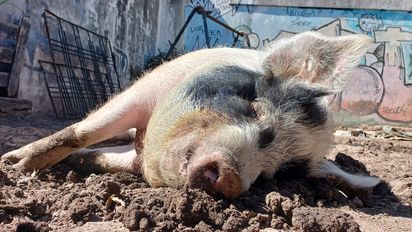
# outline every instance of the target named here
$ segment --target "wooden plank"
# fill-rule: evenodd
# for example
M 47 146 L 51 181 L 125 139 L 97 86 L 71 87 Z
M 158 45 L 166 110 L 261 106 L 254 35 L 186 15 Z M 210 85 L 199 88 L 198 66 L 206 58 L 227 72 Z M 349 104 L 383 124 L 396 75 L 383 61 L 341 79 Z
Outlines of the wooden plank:
M 8 86 L 9 78 L 9 73 L 1 72 L 0 73 L 0 87 L 6 87 Z
M 5 33 L 7 34 L 9 38 L 16 38 L 17 36 L 19 27 L 13 24 L 8 23 L 3 21 L 0 21 L 0 32 Z
M 12 69 L 10 75 L 10 77 L 8 89 L 8 96 L 11 97 L 17 97 L 19 82 L 20 75 L 24 62 L 24 53 L 25 47 L 27 42 L 30 29 L 30 24 L 29 17 L 25 16 L 24 16 L 22 20 L 22 23 L 20 27 L 17 41 L 15 54 Z
M 5 63 L 12 63 L 13 61 L 14 53 L 14 49 L 12 49 L 4 47 L 0 47 L 0 62 Z
M 12 98 L 2 97 L 0 97 L 0 113 L 11 113 L 26 112 L 31 111 L 32 107 L 32 102 L 28 100 Z

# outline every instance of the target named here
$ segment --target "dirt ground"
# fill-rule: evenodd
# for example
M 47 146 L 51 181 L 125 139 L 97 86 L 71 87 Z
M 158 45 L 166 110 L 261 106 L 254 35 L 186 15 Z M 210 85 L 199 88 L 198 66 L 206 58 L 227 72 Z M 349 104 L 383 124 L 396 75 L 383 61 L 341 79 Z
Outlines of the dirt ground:
M 259 179 L 246 194 L 235 200 L 227 200 L 217 196 L 211 196 L 199 190 L 162 188 L 150 188 L 143 180 L 141 176 L 126 173 L 108 174 L 84 174 L 76 173 L 63 163 L 41 173 L 20 173 L 12 169 L 7 165 L 0 163 L 0 231 L 149 231 L 243 231 L 397 231 L 412 231 L 412 142 L 387 139 L 381 136 L 381 126 L 374 127 L 364 127 L 362 131 L 342 128 L 336 134 L 336 146 L 329 156 L 347 171 L 369 173 L 382 179 L 382 183 L 369 191 L 356 190 L 334 180 L 290 178 L 290 173 L 284 173 L 271 181 Z M 70 123 L 50 118 L 29 115 L 21 116 L 0 116 L 0 154 L 19 147 L 62 128 Z

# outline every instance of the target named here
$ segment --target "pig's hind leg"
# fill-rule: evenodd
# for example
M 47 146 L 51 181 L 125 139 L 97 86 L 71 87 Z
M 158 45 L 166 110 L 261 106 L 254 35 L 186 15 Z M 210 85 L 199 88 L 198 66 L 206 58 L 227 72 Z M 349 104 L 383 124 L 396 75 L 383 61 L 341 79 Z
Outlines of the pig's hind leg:
M 121 146 L 111 147 L 107 147 L 92 149 L 82 149 L 78 151 L 66 158 L 63 162 L 69 165 L 74 169 L 80 172 L 85 173 L 110 173 L 121 172 L 140 173 L 140 154 L 137 153 L 134 144 Z
M 376 185 L 380 182 L 379 178 L 369 176 L 365 176 L 357 174 L 352 174 L 345 171 L 340 168 L 332 162 L 325 159 L 322 159 L 316 166 L 312 168 L 310 176 L 317 177 L 334 177 L 347 183 L 355 187 L 362 188 L 370 188 Z

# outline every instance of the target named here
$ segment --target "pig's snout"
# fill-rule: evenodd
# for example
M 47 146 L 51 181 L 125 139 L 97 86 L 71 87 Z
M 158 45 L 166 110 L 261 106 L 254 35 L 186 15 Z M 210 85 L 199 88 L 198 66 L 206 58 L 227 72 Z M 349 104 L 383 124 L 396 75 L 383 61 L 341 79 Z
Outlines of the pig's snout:
M 189 186 L 193 188 L 199 188 L 204 190 L 210 194 L 219 193 L 223 194 L 226 198 L 234 198 L 240 195 L 242 189 L 242 185 L 240 177 L 237 171 L 230 165 L 226 161 L 222 160 L 204 160 L 199 163 L 189 171 L 188 181 Z

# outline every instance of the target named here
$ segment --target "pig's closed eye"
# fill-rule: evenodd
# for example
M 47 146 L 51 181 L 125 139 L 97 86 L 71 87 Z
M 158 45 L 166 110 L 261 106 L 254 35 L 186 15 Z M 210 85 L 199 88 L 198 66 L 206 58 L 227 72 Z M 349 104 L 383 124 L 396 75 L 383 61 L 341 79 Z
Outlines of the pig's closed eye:
M 270 128 L 266 128 L 259 132 L 258 146 L 260 150 L 261 149 L 266 148 L 268 146 L 273 142 L 275 136 L 273 130 Z
M 252 107 L 251 107 L 247 110 L 246 115 L 246 116 L 254 118 L 259 118 L 259 113 Z
M 249 105 L 246 116 L 254 118 L 259 119 L 263 118 L 265 114 L 264 113 L 262 108 L 259 104 L 258 102 L 253 102 Z

